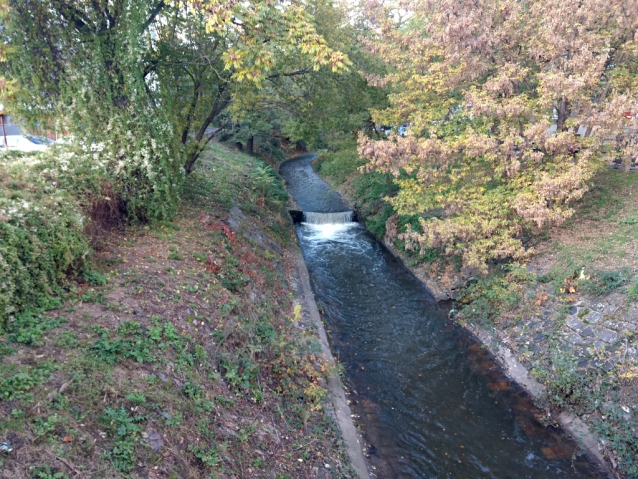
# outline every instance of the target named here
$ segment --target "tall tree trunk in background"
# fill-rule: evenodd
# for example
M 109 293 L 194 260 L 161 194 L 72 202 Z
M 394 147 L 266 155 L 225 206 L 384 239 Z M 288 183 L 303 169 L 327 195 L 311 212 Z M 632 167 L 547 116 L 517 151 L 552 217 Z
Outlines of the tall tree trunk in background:
M 254 150 L 254 137 L 252 136 L 248 138 L 246 146 L 246 149 L 249 154 L 253 154 Z
M 562 98 L 557 109 L 557 132 L 562 132 L 566 130 L 566 120 L 570 117 L 571 111 L 570 102 L 566 98 Z

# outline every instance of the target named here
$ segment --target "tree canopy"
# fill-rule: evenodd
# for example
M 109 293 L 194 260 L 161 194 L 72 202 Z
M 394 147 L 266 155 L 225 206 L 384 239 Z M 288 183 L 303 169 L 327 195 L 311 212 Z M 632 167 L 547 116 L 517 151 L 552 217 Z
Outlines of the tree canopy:
M 106 177 L 105 190 L 116 189 L 120 207 L 128 217 L 140 219 L 163 219 L 171 216 L 178 205 L 183 174 L 191 171 L 205 146 L 221 129 L 230 125 L 264 88 L 266 82 L 328 70 L 332 74 L 346 72 L 351 63 L 346 54 L 328 45 L 308 11 L 312 5 L 302 0 L 283 4 L 262 0 L 243 2 L 137 0 L 71 1 L 67 0 L 0 0 L 1 37 L 0 62 L 0 85 L 5 108 L 28 125 L 55 125 L 56 130 L 67 132 L 71 139 L 66 147 L 74 156 L 73 164 L 101 170 Z
M 92 2 L 19 0 L 2 4 L 4 46 L 2 72 L 7 100 L 13 112 L 32 123 L 53 120 L 60 122 L 62 128 L 79 137 L 92 132 L 102 133 L 105 125 L 127 109 L 139 112 L 144 110 L 169 128 L 186 148 L 185 166 L 189 172 L 202 148 L 211 137 L 206 130 L 238 95 L 261 87 L 267 77 L 291 75 L 310 64 L 311 72 L 326 66 L 332 72 L 346 71 L 350 62 L 346 54 L 331 48 L 317 31 L 303 1 L 281 4 L 265 1 L 244 2 L 129 0 L 101 0 Z
M 410 173 L 410 178 L 399 180 L 400 193 L 389 200 L 400 214 L 420 214 L 420 232 L 410 228 L 402 234 L 409 248 L 438 247 L 463 259 L 464 264 L 485 269 L 487 262 L 505 258 L 523 259 L 529 252 L 524 243 L 526 232 L 564 222 L 573 212 L 572 205 L 587 191 L 593 174 L 603 163 L 617 155 L 627 158 L 635 154 L 626 143 L 618 152 L 614 139 L 627 128 L 624 112 L 635 112 L 638 11 L 636 1 L 602 0 L 583 0 L 521 2 L 513 0 L 381 2 L 367 1 L 368 20 L 376 36 L 364 41 L 367 48 L 386 62 L 390 71 L 384 76 L 368 75 L 371 83 L 389 88 L 390 107 L 373 113 L 374 120 L 383 124 L 410 123 L 407 136 L 393 135 L 383 142 L 360 136 L 360 154 L 369 160 L 369 169 Z
M 321 0 L 223 2 L 215 0 L 110 0 L 80 1 L 4 0 L 0 2 L 0 70 L 3 99 L 12 112 L 31 124 L 53 122 L 75 138 L 76 155 L 111 172 L 129 206 L 153 200 L 160 217 L 170 215 L 178 201 L 182 174 L 192 171 L 204 147 L 225 127 L 247 137 L 279 134 L 320 147 L 324 138 L 336 132 L 359 134 L 359 152 L 368 162 L 367 169 L 394 175 L 400 191 L 388 200 L 400 215 L 419 215 L 419 226 L 408 226 L 400 237 L 410 249 L 439 248 L 484 271 L 489 262 L 506 258 L 522 259 L 531 252 L 525 240 L 534 231 L 563 222 L 573 214 L 573 205 L 589 190 L 594 173 L 605 163 L 618 158 L 626 162 L 638 153 L 624 113 L 636 111 L 637 1 L 569 0 L 563 2 L 502 0 L 417 0 L 412 2 L 369 0 L 359 10 L 348 4 Z M 406 135 L 372 136 L 375 125 L 409 125 Z M 149 217 L 143 205 L 127 207 L 135 217 Z

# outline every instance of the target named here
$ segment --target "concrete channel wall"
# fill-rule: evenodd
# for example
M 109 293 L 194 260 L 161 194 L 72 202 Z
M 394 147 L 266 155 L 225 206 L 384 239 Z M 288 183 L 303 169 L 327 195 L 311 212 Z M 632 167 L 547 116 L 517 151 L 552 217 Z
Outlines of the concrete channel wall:
M 299 300 L 302 307 L 303 321 L 315 329 L 321 348 L 322 359 L 328 366 L 328 390 L 333 408 L 332 412 L 343 437 L 351 464 L 360 479 L 369 479 L 367 467 L 362 448 L 362 439 L 352 419 L 352 415 L 343 386 L 337 372 L 337 365 L 331 351 L 327 335 L 310 284 L 309 275 L 302 254 L 298 251 L 294 252 L 296 265 L 295 283 L 296 296 Z
M 474 326 L 463 326 L 481 344 L 485 346 L 499 362 L 507 376 L 514 382 L 523 387 L 534 400 L 542 399 L 547 389 L 535 379 L 508 348 L 496 342 L 493 334 Z M 329 379 L 329 389 L 335 412 L 335 416 L 341 430 L 353 466 L 359 476 L 366 479 L 370 477 L 368 473 L 362 449 L 362 439 L 353 422 L 342 384 L 338 376 L 333 373 Z M 575 415 L 566 411 L 555 410 L 549 411 L 550 417 L 578 442 L 602 473 L 610 479 L 620 478 L 608 466 L 599 448 L 598 440 L 585 423 Z M 298 253 L 297 265 L 299 280 L 299 297 L 303 299 L 303 308 L 309 314 L 311 322 L 316 325 L 324 357 L 331 365 L 335 363 L 321 318 L 314 299 L 306 266 L 300 253 Z M 397 259 L 439 300 L 450 297 L 443 289 L 432 283 L 432 278 L 422 278 L 414 268 L 410 268 L 403 260 L 399 251 L 390 244 L 380 241 L 390 252 Z M 298 209 L 290 212 L 294 223 L 303 221 L 303 214 L 293 202 L 293 207 Z M 344 192 L 339 191 L 343 198 L 352 204 L 351 200 Z M 356 220 L 365 225 L 365 218 L 358 216 Z

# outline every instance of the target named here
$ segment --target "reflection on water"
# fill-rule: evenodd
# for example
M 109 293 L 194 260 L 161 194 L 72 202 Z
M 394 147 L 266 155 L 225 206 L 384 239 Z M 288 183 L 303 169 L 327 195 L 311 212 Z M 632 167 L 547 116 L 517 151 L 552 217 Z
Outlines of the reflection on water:
M 507 380 L 489 353 L 447 320 L 446 311 L 438 306 L 422 285 L 363 228 L 356 223 L 336 224 L 302 224 L 296 227 L 318 302 L 322 307 L 334 351 L 343 364 L 357 422 L 368 441 L 366 450 L 377 478 L 601 478 L 587 462 L 574 457 L 575 445 L 558 431 L 541 425 L 543 412 L 535 408 L 524 391 Z M 305 204 L 311 204 L 313 198 L 304 198 Z

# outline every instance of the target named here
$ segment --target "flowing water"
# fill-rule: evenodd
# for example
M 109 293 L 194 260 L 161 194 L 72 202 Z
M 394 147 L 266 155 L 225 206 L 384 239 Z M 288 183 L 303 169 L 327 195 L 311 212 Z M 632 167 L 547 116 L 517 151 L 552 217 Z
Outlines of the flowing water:
M 559 430 L 543 426 L 538 420 L 545 413 L 535 408 L 525 392 L 507 379 L 492 357 L 460 328 L 453 326 L 447 318 L 446 308 L 438 306 L 423 285 L 360 225 L 352 222 L 347 206 L 312 169 L 312 154 L 282 164 L 280 171 L 297 205 L 305 211 L 305 222 L 296 226 L 316 297 L 323 311 L 333 349 L 345 368 L 346 383 L 358 426 L 363 429 L 371 473 L 378 478 L 602 478 L 584 458 L 574 453 L 576 445 Z

